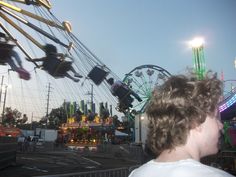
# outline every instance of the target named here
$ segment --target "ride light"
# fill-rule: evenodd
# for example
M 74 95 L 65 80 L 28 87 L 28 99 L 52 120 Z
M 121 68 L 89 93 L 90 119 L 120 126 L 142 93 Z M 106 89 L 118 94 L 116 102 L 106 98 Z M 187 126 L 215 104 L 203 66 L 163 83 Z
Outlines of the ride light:
M 222 112 L 226 109 L 228 108 L 236 102 L 236 93 L 234 96 L 225 103 L 219 106 L 219 111 Z

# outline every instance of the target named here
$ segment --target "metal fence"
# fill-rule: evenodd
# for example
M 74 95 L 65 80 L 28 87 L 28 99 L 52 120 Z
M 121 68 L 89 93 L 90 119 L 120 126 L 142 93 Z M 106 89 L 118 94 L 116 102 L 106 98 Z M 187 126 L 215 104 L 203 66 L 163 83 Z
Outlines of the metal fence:
M 34 176 L 37 177 L 128 177 L 128 176 L 132 170 L 138 167 L 139 166 L 132 166 L 134 167 L 124 168 L 108 169 L 104 170 L 100 170 L 85 172 L 74 173 L 62 174 L 51 175 L 39 176 Z
M 17 145 L 17 141 L 15 137 L 0 137 L 0 169 L 4 168 L 15 163 L 16 163 L 16 157 Z
M 91 152 L 87 151 L 82 153 L 83 155 L 90 156 L 98 155 L 100 153 L 107 156 L 111 158 L 119 158 L 132 160 L 138 163 L 139 164 L 141 164 L 137 162 L 140 162 L 142 158 L 142 149 L 140 146 L 120 145 L 103 144 L 103 145 L 98 146 L 98 148 L 96 152 Z M 141 165 L 134 165 L 136 166 L 118 168 L 112 169 L 99 170 L 83 172 L 78 172 L 63 174 L 48 175 L 38 176 L 36 177 L 128 177 L 131 171 Z
M 98 153 L 100 152 L 106 154 L 110 154 L 112 156 L 127 159 L 136 161 L 141 163 L 143 156 L 143 151 L 141 146 L 134 146 L 126 144 L 119 145 L 106 144 L 98 146 Z

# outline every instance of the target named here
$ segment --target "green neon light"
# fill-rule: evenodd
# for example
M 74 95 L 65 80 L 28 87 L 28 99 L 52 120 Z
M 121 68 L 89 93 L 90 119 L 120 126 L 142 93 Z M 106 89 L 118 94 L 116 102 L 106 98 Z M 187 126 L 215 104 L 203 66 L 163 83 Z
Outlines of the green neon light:
M 195 71 L 198 76 L 198 79 L 201 80 L 204 78 L 206 70 L 205 61 L 204 57 L 203 46 L 201 46 L 197 48 L 193 48 L 193 53 L 194 67 Z

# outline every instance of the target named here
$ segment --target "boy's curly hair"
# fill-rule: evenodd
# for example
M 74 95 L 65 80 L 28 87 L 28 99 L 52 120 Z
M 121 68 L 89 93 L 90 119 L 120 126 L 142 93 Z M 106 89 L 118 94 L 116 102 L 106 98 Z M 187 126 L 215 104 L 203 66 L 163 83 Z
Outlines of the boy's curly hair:
M 163 85 L 155 88 L 153 92 L 152 97 L 146 109 L 146 113 L 149 119 L 149 127 L 148 138 L 147 142 L 150 149 L 158 156 L 163 150 L 171 150 L 178 146 L 185 144 L 189 131 L 197 126 L 201 124 L 205 121 L 207 115 L 212 115 L 217 108 L 218 110 L 218 103 L 222 94 L 222 90 L 223 86 L 222 82 L 218 79 L 216 74 L 208 71 L 206 75 L 202 80 L 198 80 L 197 75 L 191 73 L 189 76 L 179 75 L 175 76 L 171 76 Z

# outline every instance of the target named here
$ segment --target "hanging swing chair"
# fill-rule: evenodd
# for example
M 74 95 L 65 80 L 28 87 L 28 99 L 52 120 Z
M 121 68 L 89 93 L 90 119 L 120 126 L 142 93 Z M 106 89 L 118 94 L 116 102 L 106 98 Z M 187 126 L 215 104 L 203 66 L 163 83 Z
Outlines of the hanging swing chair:
M 54 45 L 50 44 L 46 44 L 44 47 L 45 53 L 46 55 L 47 56 L 42 58 L 43 63 L 42 65 L 42 69 L 46 71 L 51 75 L 56 78 L 63 78 L 66 74 L 71 68 L 72 66 L 72 62 L 70 61 L 65 61 L 66 55 L 57 53 L 57 49 Z

